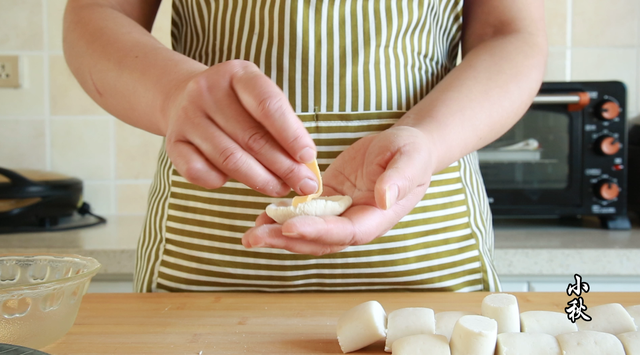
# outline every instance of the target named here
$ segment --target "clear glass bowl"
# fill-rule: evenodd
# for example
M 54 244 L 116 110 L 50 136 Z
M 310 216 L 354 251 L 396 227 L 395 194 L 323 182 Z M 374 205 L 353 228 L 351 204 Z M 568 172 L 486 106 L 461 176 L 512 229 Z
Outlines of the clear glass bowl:
M 0 343 L 6 343 L 38 349 L 47 346 L 65 335 L 74 323 L 83 296 L 87 291 L 91 278 L 99 271 L 100 263 L 92 258 L 75 255 L 0 255 Z

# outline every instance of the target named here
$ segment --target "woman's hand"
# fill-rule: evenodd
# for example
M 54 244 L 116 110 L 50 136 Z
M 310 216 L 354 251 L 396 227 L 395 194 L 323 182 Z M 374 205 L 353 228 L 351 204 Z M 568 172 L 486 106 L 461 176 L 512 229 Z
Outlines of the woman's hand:
M 167 154 L 180 174 L 192 183 L 212 189 L 222 186 L 229 178 L 233 178 L 262 193 L 272 196 L 285 196 L 291 189 L 302 195 L 314 193 L 318 189 L 315 177 L 304 164 L 315 159 L 315 144 L 278 86 L 251 62 L 235 60 L 218 64 L 203 71 L 188 80 L 173 93 L 172 98 L 166 103 L 167 113 L 165 126 Z
M 340 154 L 323 175 L 324 185 L 324 195 L 347 195 L 353 198 L 353 205 L 340 216 L 327 216 L 323 217 L 301 216 L 289 220 L 282 225 L 277 224 L 264 213 L 257 218 L 256 227 L 249 230 L 243 237 L 242 242 L 245 247 L 264 247 L 279 248 L 302 254 L 320 255 L 337 252 L 351 245 L 365 244 L 382 235 L 392 228 L 399 220 L 411 211 L 424 195 L 429 185 L 434 164 L 429 142 L 423 134 L 415 128 L 404 126 L 397 126 L 380 133 L 362 138 Z
M 305 195 L 317 191 L 316 178 L 304 164 L 315 158 L 315 146 L 310 136 L 294 112 L 283 92 L 252 63 L 238 60 L 228 61 L 210 67 L 164 46 L 149 34 L 160 0 L 68 0 L 65 12 L 64 33 L 65 57 L 70 68 L 84 89 L 101 107 L 125 122 L 149 132 L 166 137 L 166 150 L 178 172 L 191 182 L 207 188 L 219 188 L 230 178 L 234 178 L 255 190 L 271 196 L 283 196 L 293 188 L 297 193 Z

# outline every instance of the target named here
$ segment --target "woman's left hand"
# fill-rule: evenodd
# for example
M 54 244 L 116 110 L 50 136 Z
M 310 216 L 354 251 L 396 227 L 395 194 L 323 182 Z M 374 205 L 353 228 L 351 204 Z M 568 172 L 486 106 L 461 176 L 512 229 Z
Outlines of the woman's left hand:
M 435 164 L 430 143 L 426 136 L 417 129 L 406 126 L 395 126 L 383 132 L 364 137 L 342 152 L 323 174 L 324 188 L 323 196 L 346 195 L 352 197 L 353 203 L 341 216 L 325 216 L 321 217 L 301 216 L 291 219 L 281 225 L 277 224 L 264 213 L 257 218 L 255 227 L 246 232 L 242 239 L 243 245 L 248 248 L 263 247 L 278 248 L 301 254 L 320 255 L 337 252 L 351 245 L 365 244 L 384 234 L 414 208 L 424 195 L 429 185 Z

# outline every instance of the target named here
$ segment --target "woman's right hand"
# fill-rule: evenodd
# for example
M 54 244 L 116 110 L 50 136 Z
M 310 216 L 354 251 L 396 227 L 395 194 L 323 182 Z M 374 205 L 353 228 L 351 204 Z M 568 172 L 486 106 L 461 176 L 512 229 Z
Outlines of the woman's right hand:
M 318 187 L 315 175 L 303 164 L 313 161 L 317 155 L 313 140 L 293 110 L 282 90 L 253 63 L 239 60 L 232 60 L 215 65 L 190 78 L 174 90 L 170 99 L 166 103 L 167 115 L 164 119 L 167 153 L 177 171 L 190 182 L 209 189 L 221 187 L 229 178 L 235 179 L 255 190 L 270 196 L 284 196 L 292 189 L 301 196 L 316 192 Z

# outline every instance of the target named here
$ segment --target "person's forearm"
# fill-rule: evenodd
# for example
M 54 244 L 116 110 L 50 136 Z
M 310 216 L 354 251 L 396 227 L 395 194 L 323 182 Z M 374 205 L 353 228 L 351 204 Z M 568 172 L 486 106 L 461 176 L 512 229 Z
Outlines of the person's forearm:
M 67 5 L 64 23 L 64 53 L 69 67 L 86 92 L 103 108 L 120 119 L 132 125 L 158 135 L 165 135 L 167 111 L 172 90 L 185 82 L 192 76 L 207 68 L 204 65 L 165 47 L 149 33 L 153 18 L 148 15 L 148 7 L 154 7 L 156 11 L 159 1 L 139 1 L 139 8 L 129 4 L 119 7 L 112 2 L 102 1 L 76 1 L 70 0 Z
M 432 156 L 434 160 L 434 172 L 440 171 L 462 157 L 488 144 L 501 136 L 520 119 L 530 105 L 541 84 L 546 60 L 546 43 L 544 36 L 516 33 L 492 38 L 473 48 L 458 66 L 453 70 L 420 102 L 409 111 L 397 124 L 416 127 L 422 131 L 432 143 Z

